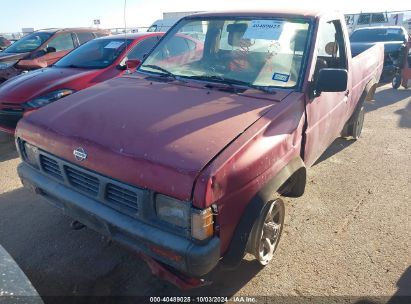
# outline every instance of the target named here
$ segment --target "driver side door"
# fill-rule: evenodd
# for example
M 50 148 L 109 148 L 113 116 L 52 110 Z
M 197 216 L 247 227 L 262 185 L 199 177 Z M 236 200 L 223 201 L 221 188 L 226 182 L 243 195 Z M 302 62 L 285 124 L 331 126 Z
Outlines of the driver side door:
M 350 92 L 348 89 L 343 92 L 322 92 L 319 96 L 314 94 L 314 87 L 320 70 L 324 68 L 348 69 L 347 51 L 345 42 L 347 38 L 342 26 L 342 20 L 331 20 L 326 22 L 321 22 L 317 38 L 317 56 L 314 58 L 315 62 L 315 70 L 311 78 L 312 90 L 313 94 L 307 102 L 306 108 L 308 125 L 306 132 L 306 139 L 304 155 L 304 160 L 308 167 L 312 165 L 340 134 L 348 118 L 350 103 Z M 348 88 L 350 88 L 350 73 L 348 73 Z

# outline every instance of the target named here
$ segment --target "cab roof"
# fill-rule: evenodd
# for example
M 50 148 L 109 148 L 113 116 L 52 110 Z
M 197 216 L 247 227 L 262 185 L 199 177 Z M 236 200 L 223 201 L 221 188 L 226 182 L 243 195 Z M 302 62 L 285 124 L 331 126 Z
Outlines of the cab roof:
M 314 18 L 319 17 L 323 15 L 329 15 L 330 13 L 323 10 L 313 9 L 306 9 L 284 8 L 277 9 L 257 10 L 241 10 L 229 11 L 209 12 L 193 14 L 184 18 L 211 17 L 291 17 L 310 18 Z
M 93 32 L 108 32 L 107 30 L 92 28 L 79 27 L 77 28 L 51 28 L 41 29 L 34 32 L 45 32 L 52 33 L 68 31 L 80 31 Z

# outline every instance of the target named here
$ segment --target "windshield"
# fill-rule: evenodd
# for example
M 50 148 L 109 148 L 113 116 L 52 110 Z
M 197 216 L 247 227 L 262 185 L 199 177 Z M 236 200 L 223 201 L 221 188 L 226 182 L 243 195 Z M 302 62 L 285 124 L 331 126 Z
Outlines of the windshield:
M 378 28 L 374 29 L 365 29 L 357 30 L 353 32 L 350 38 L 350 42 L 377 42 L 398 41 L 404 41 L 404 36 L 402 30 L 394 28 L 392 29 L 388 28 Z
M 223 82 L 248 86 L 293 88 L 297 85 L 308 39 L 308 32 L 309 24 L 307 20 L 277 19 L 229 18 L 225 19 L 208 17 L 182 20 L 177 24 L 155 48 L 140 67 L 139 71 L 203 80 Z
M 2 52 L 9 53 L 21 53 L 30 52 L 35 50 L 39 47 L 53 35 L 53 33 L 41 32 L 35 32 L 33 33 L 28 35 L 20 39 L 14 43 Z
M 105 39 L 98 39 L 89 41 L 71 52 L 57 62 L 56 62 L 54 66 L 59 67 L 71 67 L 75 68 L 98 69 L 104 68 L 110 65 L 123 53 L 126 48 L 133 40 L 126 40 L 117 38 L 111 39 L 103 38 Z

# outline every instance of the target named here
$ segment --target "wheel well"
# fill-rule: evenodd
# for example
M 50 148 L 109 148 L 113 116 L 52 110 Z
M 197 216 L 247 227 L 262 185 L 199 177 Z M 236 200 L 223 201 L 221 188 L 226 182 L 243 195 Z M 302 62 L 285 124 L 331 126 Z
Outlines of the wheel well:
M 290 178 L 289 177 L 285 183 L 280 187 L 278 191 L 282 196 L 289 197 L 299 197 L 303 195 L 305 190 L 306 180 L 306 167 L 302 167 L 292 174 Z
M 366 101 L 370 102 L 371 101 L 375 98 L 374 97 L 377 87 L 377 82 L 374 80 L 373 80 L 369 82 L 364 91 L 366 93 L 365 100 Z
M 378 85 L 378 84 L 374 78 L 373 80 L 369 81 L 365 88 L 360 97 L 357 105 L 354 111 L 349 119 L 346 123 L 341 133 L 341 136 L 344 137 L 352 136 L 354 122 L 364 103 L 365 101 L 369 102 L 373 100 L 376 89 Z
M 293 195 L 298 196 L 303 195 L 306 182 L 306 169 L 304 163 L 299 156 L 291 161 L 284 167 L 280 171 L 277 175 L 267 182 L 260 190 L 250 201 L 244 211 L 235 230 L 229 247 L 222 260 L 223 265 L 230 268 L 236 267 L 241 261 L 245 253 L 247 242 L 252 228 L 255 221 L 259 216 L 261 211 L 269 200 L 273 198 L 273 194 L 280 191 L 287 183 L 288 187 L 287 196 L 294 197 Z

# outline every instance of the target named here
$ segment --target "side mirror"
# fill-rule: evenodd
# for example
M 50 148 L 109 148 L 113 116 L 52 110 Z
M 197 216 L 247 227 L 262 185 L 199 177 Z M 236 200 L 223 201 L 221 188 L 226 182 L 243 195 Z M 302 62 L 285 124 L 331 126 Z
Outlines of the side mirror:
M 46 52 L 49 53 L 56 52 L 56 48 L 52 47 L 47 47 Z
M 348 72 L 344 69 L 324 68 L 319 71 L 318 79 L 317 79 L 315 87 L 315 95 L 318 96 L 323 92 L 342 92 L 347 90 L 348 76 Z
M 133 70 L 137 69 L 140 65 L 141 64 L 141 60 L 137 59 L 130 59 L 128 60 L 127 60 L 125 64 L 127 68 L 127 70 Z

